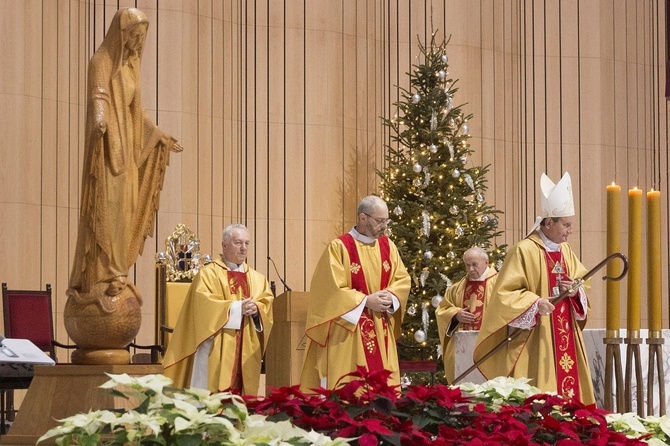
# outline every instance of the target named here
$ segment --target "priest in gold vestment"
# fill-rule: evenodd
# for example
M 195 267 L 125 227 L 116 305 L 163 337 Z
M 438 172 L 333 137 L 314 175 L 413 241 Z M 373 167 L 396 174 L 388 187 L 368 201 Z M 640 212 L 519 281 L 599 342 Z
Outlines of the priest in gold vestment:
M 319 388 L 335 389 L 351 379 L 343 377 L 361 365 L 372 371 L 385 369 L 391 372 L 390 385 L 400 385 L 396 340 L 401 335 L 401 326 L 410 287 L 410 278 L 401 259 L 395 244 L 384 235 L 389 221 L 387 204 L 378 196 L 368 196 L 361 201 L 357 209 L 358 217 L 356 226 L 349 232 L 330 242 L 317 264 L 311 283 L 306 329 L 307 342 L 305 360 L 302 371 L 300 384 L 303 391 Z
M 213 392 L 228 390 L 247 395 L 258 395 L 262 356 L 273 325 L 272 305 L 273 294 L 266 278 L 245 264 L 250 240 L 248 231 L 244 225 L 227 226 L 223 231 L 222 258 L 204 266 L 194 278 L 184 302 L 163 362 L 165 375 L 173 379 L 176 387 L 187 388 L 194 387 L 207 389 Z
M 475 246 L 465 251 L 463 255 L 463 260 L 466 270 L 466 276 L 448 288 L 436 311 L 436 318 L 442 351 L 442 355 L 445 371 L 445 377 L 448 383 L 453 383 L 455 366 L 455 342 L 452 342 L 452 335 L 459 330 L 480 330 L 482 318 L 485 308 L 485 303 L 492 290 L 497 278 L 497 271 L 489 265 L 488 253 L 480 247 Z
M 521 334 L 478 367 L 487 380 L 498 376 L 529 377 L 532 384 L 547 392 L 555 392 L 567 398 L 589 404 L 596 403 L 582 331 L 589 307 L 584 287 L 573 289 L 569 296 L 555 306 L 551 299 L 572 287 L 573 279 L 583 277 L 587 271 L 566 241 L 572 232 L 574 210 L 570 177 L 567 172 L 556 185 L 543 174 L 541 182 L 542 196 L 542 213 L 528 236 L 511 248 L 505 259 L 484 316 L 475 349 L 474 360 L 477 361 L 506 339 L 509 329 L 524 329 Z

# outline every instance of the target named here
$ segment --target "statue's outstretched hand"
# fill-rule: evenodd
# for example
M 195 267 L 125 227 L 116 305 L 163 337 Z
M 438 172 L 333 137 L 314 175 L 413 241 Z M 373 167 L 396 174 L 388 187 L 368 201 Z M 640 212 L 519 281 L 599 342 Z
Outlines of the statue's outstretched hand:
M 183 147 L 176 141 L 174 141 L 174 142 L 171 146 L 170 150 L 173 152 L 174 152 L 178 153 L 183 151 Z

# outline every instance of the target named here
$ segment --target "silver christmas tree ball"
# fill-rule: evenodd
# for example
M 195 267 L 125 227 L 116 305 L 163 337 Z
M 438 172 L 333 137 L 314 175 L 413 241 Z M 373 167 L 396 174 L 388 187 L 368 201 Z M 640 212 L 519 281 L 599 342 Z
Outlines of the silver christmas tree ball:
M 452 205 L 449 209 L 450 213 L 453 215 L 457 215 L 459 212 L 459 207 L 456 205 Z
M 421 343 L 426 341 L 427 337 L 427 336 L 426 332 L 421 329 L 419 329 L 414 333 L 414 337 L 416 341 L 416 342 Z
M 462 132 L 464 133 L 468 133 L 469 131 L 469 126 L 464 124 L 461 128 L 462 128 Z
M 453 260 L 456 256 L 455 252 L 451 251 L 449 251 L 447 255 L 448 258 Z
M 411 385 L 412 384 L 411 380 L 407 375 L 403 375 L 401 378 L 401 383 L 400 381 L 401 387 L 407 387 Z
M 435 308 L 437 308 L 442 300 L 443 300 L 443 296 L 439 295 L 435 295 L 431 300 L 431 305 Z
M 428 250 L 430 251 L 426 251 L 424 254 L 425 259 L 429 260 L 432 259 L 433 255 L 432 251 Z
M 413 103 L 417 103 L 421 100 L 421 96 L 417 93 L 413 95 L 412 98 Z
M 413 171 L 416 173 L 420 173 L 422 169 L 422 166 L 418 163 L 417 163 L 413 165 Z
M 416 187 L 420 187 L 422 184 L 422 180 L 418 178 L 417 178 L 413 180 L 413 185 Z
M 429 151 L 432 153 L 436 153 L 438 149 L 437 145 L 433 144 L 431 144 L 429 148 Z
M 412 305 L 407 309 L 407 313 L 411 316 L 417 315 L 416 314 L 417 310 L 416 307 L 417 306 Z
M 446 77 L 446 72 L 444 70 L 440 70 L 438 73 L 438 75 L 439 79 L 444 80 Z
M 393 211 L 395 215 L 399 216 L 403 214 L 403 210 L 402 209 L 399 205 L 395 207 L 394 211 Z
M 452 176 L 455 178 L 458 178 L 460 175 L 461 174 L 459 170 L 458 169 L 454 169 L 452 172 Z
M 448 61 L 448 57 L 446 54 L 441 56 L 441 60 L 443 63 L 447 63 Z
M 464 235 L 465 233 L 464 229 L 460 226 L 455 229 L 455 232 L 458 237 L 459 235 L 459 237 Z
M 485 198 L 483 194 L 482 193 L 478 193 L 476 196 L 476 200 L 480 202 L 484 202 Z
M 488 223 L 490 219 L 488 216 L 484 215 L 481 219 L 482 222 L 484 223 Z
M 462 156 L 460 159 L 460 160 L 464 166 L 466 164 L 468 160 L 467 156 Z

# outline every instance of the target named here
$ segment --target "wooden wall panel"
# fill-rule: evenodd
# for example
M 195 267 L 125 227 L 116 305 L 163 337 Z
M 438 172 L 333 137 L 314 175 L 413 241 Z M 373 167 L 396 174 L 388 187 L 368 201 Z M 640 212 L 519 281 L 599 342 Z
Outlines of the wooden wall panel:
M 477 1 L 342 0 L 331 2 L 282 1 L 70 0 L 47 2 L 28 0 L 18 7 L 12 2 L 0 3 L 0 25 L 5 31 L 5 62 L 0 67 L 0 117 L 4 131 L 0 154 L 0 179 L 4 186 L 0 209 L 6 220 L 0 228 L 0 248 L 10 253 L 20 246 L 21 254 L 0 259 L 1 279 L 18 288 L 42 287 L 48 282 L 54 285 L 58 340 L 67 341 L 61 319 L 77 233 L 85 115 L 87 65 L 119 6 L 139 6 L 151 20 L 142 63 L 143 100 L 150 115 L 183 145 L 184 152 L 171 155 L 154 233 L 131 275 L 146 299 L 139 342 L 152 342 L 153 258 L 178 223 L 187 224 L 201 239 L 202 253 L 219 254 L 221 227 L 234 222 L 246 223 L 255 238 L 250 263 L 278 284 L 278 277 L 266 256 L 273 256 L 281 276 L 296 290 L 308 290 L 314 265 L 328 241 L 354 224 L 357 200 L 379 188 L 375 169 L 382 169 L 390 136 L 379 118 L 392 116 L 413 64 L 419 63 L 418 39 L 425 43 L 436 28 L 439 36 L 452 36 L 449 48 L 450 74 L 460 82 L 456 99 L 471 114 L 472 163 L 490 164 L 488 202 L 501 210 L 499 243 L 514 243 L 524 236 L 539 209 L 538 178 L 545 171 L 556 181 L 565 169 L 571 172 L 580 223 L 571 241 L 588 267 L 604 256 L 605 229 L 604 188 L 612 181 L 628 187 L 659 188 L 664 193 L 663 288 L 667 296 L 668 204 L 667 106 L 662 94 L 665 39 L 663 5 L 628 1 L 623 8 L 597 0 L 528 2 L 483 0 Z M 604 326 L 604 286 L 594 284 L 592 326 Z M 626 251 L 626 223 L 622 221 L 622 249 Z

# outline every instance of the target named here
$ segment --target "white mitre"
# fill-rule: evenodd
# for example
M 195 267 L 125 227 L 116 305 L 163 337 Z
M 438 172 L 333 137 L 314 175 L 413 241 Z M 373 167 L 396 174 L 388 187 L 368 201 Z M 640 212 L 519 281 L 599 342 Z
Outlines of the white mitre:
M 540 182 L 541 193 L 541 216 L 537 217 L 533 226 L 529 233 L 530 234 L 539 228 L 541 221 L 545 218 L 551 217 L 554 218 L 571 216 L 575 215 L 572 191 L 571 178 L 568 172 L 565 172 L 563 176 L 558 183 L 554 184 L 552 180 L 543 172 Z

